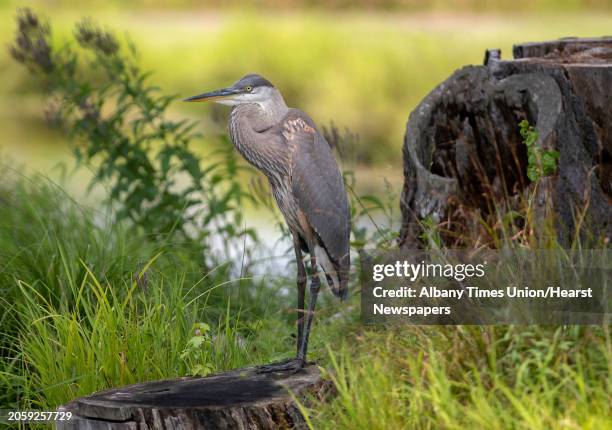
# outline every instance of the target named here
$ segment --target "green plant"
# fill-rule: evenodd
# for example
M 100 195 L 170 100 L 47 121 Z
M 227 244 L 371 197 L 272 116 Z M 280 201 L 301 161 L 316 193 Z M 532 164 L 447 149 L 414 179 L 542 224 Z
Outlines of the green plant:
M 422 230 L 419 238 L 427 249 L 438 249 L 442 248 L 444 244 L 442 239 L 441 234 L 438 223 L 436 223 L 432 216 L 430 214 L 421 221 Z
M 519 124 L 521 136 L 528 152 L 528 157 L 527 176 L 533 183 L 542 177 L 554 175 L 557 169 L 557 163 L 560 156 L 560 152 L 553 150 L 542 150 L 537 144 L 539 137 L 538 131 L 526 120 L 522 120 Z
M 195 356 L 201 355 L 202 350 L 208 348 L 209 350 L 212 346 L 211 327 L 206 323 L 195 323 L 193 328 L 194 334 L 189 340 L 180 357 L 183 361 Z M 207 362 L 198 362 L 190 368 L 191 375 L 198 376 L 205 376 L 209 374 L 214 370 L 212 365 Z
M 102 181 L 110 186 L 109 200 L 117 207 L 117 220 L 128 219 L 147 233 L 169 238 L 174 235 L 179 240 L 195 239 L 198 244 L 211 234 L 221 234 L 224 243 L 247 234 L 255 239 L 255 231 L 242 229 L 241 204 L 248 195 L 237 180 L 238 165 L 232 148 L 213 155 L 211 160 L 220 154 L 219 161 L 209 161 L 205 167 L 189 146 L 198 135 L 193 131 L 195 123 L 184 120 L 177 121 L 168 116 L 167 109 L 176 97 L 160 94 L 159 88 L 148 83 L 148 74 L 141 71 L 137 64 L 135 46 L 129 42 L 126 49 L 115 36 L 86 19 L 75 26 L 74 37 L 76 41 L 57 48 L 52 42 L 50 26 L 27 8 L 18 15 L 18 30 L 10 51 L 14 59 L 25 65 L 44 87 L 50 117 L 72 137 L 77 160 L 92 166 L 95 176 L 91 185 Z
M 398 235 L 397 223 L 397 219 L 394 213 L 395 205 L 393 201 L 396 195 L 388 186 L 385 191 L 385 198 L 380 198 L 372 194 L 367 194 L 359 195 L 355 190 L 355 180 L 353 172 L 345 171 L 344 176 L 345 182 L 349 196 L 351 211 L 351 229 L 352 237 L 351 246 L 356 250 L 361 250 L 367 247 L 377 249 L 388 249 L 394 246 Z

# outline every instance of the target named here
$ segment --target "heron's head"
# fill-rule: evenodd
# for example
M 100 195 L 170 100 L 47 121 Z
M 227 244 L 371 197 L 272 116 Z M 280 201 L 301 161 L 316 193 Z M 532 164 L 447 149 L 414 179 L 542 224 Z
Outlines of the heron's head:
M 233 106 L 241 104 L 257 103 L 262 104 L 274 97 L 278 92 L 276 89 L 268 80 L 257 74 L 250 74 L 245 76 L 229 87 L 204 93 L 184 99 L 182 101 L 191 102 L 198 102 L 213 101 L 221 104 Z

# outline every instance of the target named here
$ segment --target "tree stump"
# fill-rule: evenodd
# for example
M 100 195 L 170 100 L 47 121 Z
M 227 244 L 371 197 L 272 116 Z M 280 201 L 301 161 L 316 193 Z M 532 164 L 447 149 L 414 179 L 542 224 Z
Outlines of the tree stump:
M 293 401 L 292 394 L 302 399 L 308 394 L 322 398 L 328 387 L 316 366 L 311 365 L 296 373 L 284 372 L 258 374 L 255 367 L 234 370 L 205 377 L 187 377 L 142 383 L 104 391 L 73 400 L 57 410 L 72 412 L 72 420 L 57 422 L 57 428 L 61 430 L 141 429 L 281 429 L 306 428 L 304 418 Z
M 519 201 L 536 194 L 536 205 L 545 204 L 555 216 L 555 230 L 561 243 L 568 243 L 578 229 L 587 236 L 611 238 L 612 231 L 612 37 L 592 39 L 564 39 L 547 42 L 522 44 L 514 46 L 514 60 L 503 61 L 498 50 L 487 50 L 484 66 L 467 66 L 457 71 L 428 95 L 409 116 L 403 149 L 404 165 L 404 186 L 401 200 L 402 220 L 400 243 L 403 247 L 418 247 L 424 219 L 443 225 L 443 240 L 448 246 L 465 244 L 467 237 L 471 242 L 487 243 L 489 234 L 478 220 L 492 226 L 506 213 L 518 210 Z M 536 190 L 527 177 L 527 152 L 520 135 L 518 123 L 525 118 L 539 131 L 539 148 L 560 151 L 557 174 L 543 179 Z

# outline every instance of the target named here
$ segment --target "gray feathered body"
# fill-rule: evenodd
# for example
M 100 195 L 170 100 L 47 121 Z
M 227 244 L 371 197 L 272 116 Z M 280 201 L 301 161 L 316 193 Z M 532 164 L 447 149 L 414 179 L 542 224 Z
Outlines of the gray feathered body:
M 315 255 L 326 274 L 328 283 L 335 295 L 346 298 L 350 263 L 349 249 L 350 219 L 347 197 L 340 171 L 329 146 L 312 121 L 305 113 L 295 109 L 264 110 L 257 104 L 242 104 L 233 108 L 230 116 L 229 129 L 233 144 L 246 160 L 266 175 L 279 208 L 292 232 L 299 236 L 302 249 Z

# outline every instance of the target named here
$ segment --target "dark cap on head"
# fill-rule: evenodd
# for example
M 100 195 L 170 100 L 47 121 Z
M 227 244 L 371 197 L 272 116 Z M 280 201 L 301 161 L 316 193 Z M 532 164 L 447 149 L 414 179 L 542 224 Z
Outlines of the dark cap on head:
M 248 74 L 242 78 L 233 85 L 236 87 L 241 87 L 250 86 L 254 88 L 259 87 L 267 86 L 268 87 L 274 87 L 272 83 L 260 75 L 256 74 Z

